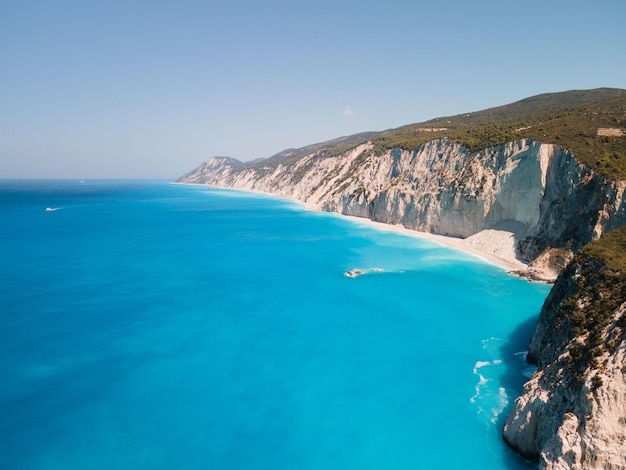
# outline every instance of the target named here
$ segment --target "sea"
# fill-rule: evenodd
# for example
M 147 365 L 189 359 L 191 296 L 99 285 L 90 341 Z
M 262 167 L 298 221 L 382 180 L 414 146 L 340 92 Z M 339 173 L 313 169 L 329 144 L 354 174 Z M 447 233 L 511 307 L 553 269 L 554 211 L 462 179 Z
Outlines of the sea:
M 533 370 L 523 359 L 549 286 L 516 278 L 476 257 L 425 240 L 325 213 L 308 211 L 302 204 L 257 194 L 156 181 L 1 180 L 0 189 L 0 469 L 130 469 L 302 470 L 515 469 L 535 468 L 509 450 L 500 438 L 505 417 Z

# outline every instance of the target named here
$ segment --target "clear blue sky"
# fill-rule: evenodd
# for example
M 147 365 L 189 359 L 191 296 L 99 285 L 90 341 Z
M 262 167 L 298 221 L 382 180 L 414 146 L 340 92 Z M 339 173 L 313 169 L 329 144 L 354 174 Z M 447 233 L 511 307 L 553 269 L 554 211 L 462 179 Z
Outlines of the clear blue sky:
M 176 178 L 212 155 L 226 155 L 242 160 L 271 156 L 279 151 L 368 130 L 382 130 L 441 116 L 484 109 L 545 92 L 602 87 L 626 88 L 626 0 L 458 0 L 418 1 L 319 0 L 306 2 L 274 0 L 258 1 L 58 0 L 54 1 L 0 0 L 0 178 L 20 177 L 81 178 Z

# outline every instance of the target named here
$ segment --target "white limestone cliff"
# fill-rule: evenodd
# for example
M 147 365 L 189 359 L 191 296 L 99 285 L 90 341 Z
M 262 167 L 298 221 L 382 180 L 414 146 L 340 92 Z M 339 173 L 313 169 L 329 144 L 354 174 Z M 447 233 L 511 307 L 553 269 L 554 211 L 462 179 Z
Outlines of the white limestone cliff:
M 625 184 L 605 180 L 580 163 L 567 150 L 526 139 L 472 153 L 445 138 L 434 140 L 412 151 L 392 149 L 379 156 L 368 142 L 335 157 L 314 153 L 293 162 L 287 160 L 248 165 L 222 157 L 212 158 L 177 181 L 187 183 L 197 183 L 217 187 L 265 192 L 303 202 L 315 208 L 402 226 L 419 231 L 468 239 L 467 244 L 490 250 L 494 255 L 529 263 L 526 274 L 538 279 L 553 280 L 576 250 L 608 230 L 626 222 Z

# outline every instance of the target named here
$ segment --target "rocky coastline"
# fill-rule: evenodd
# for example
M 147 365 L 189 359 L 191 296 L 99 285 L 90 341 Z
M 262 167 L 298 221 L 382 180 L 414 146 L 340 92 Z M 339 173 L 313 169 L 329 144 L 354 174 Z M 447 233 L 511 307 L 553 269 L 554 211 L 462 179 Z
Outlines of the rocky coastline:
M 558 278 L 542 309 L 529 349 L 528 361 L 538 366 L 538 370 L 524 388 L 504 426 L 503 438 L 511 448 L 548 470 L 567 469 L 607 469 L 614 470 L 626 468 L 626 271 L 622 262 L 616 262 L 618 250 L 625 250 L 626 229 L 622 228 L 608 234 L 603 243 L 603 252 L 596 249 L 596 242 L 581 250 Z
M 518 265 L 512 271 L 535 280 L 553 282 L 578 249 L 609 231 L 626 223 L 626 182 L 607 180 L 574 158 L 570 152 L 557 146 L 526 139 L 471 153 L 458 144 L 443 138 L 434 140 L 413 151 L 394 149 L 379 155 L 373 152 L 371 143 L 365 143 L 336 156 L 329 157 L 314 153 L 294 162 L 252 166 L 224 157 L 212 157 L 194 170 L 179 178 L 176 182 L 262 192 L 302 202 L 313 208 L 363 218 L 420 232 L 462 239 L 466 247 Z

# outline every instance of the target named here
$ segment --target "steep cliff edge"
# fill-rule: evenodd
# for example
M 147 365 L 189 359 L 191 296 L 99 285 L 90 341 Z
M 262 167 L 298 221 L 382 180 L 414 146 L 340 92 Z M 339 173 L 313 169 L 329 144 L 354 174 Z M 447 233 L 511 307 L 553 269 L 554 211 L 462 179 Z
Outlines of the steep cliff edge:
M 506 422 L 503 435 L 506 442 L 515 450 L 529 458 L 540 462 L 542 469 L 626 469 L 626 227 L 621 227 L 579 251 L 573 260 L 559 277 L 544 305 L 529 350 L 529 360 L 538 365 L 538 370 L 525 386 L 523 395 L 516 400 L 514 407 Z
M 539 279 L 553 280 L 575 251 L 607 231 L 626 223 L 625 183 L 608 180 L 575 159 L 571 153 L 557 146 L 526 139 L 471 152 L 461 145 L 446 138 L 437 138 L 413 150 L 392 149 L 378 154 L 370 141 L 337 155 L 316 152 L 292 161 L 284 159 L 264 164 L 247 165 L 224 157 L 213 157 L 177 181 L 184 183 L 206 184 L 215 187 L 259 191 L 301 201 L 315 208 L 402 226 L 419 231 L 468 239 L 468 244 L 479 246 L 494 242 L 487 231 L 506 231 L 512 236 L 497 238 L 498 243 L 510 243 L 517 259 L 528 264 L 528 275 Z M 489 245 L 492 252 L 506 251 L 507 247 Z

